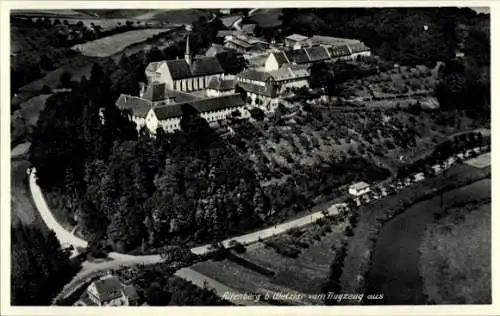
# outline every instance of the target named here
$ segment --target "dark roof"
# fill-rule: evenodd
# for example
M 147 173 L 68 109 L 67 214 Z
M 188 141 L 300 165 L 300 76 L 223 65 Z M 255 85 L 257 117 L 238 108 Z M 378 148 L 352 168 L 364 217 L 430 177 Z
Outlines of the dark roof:
M 288 63 L 289 63 L 289 61 L 284 52 L 274 52 L 270 54 L 272 54 L 274 55 L 277 61 L 279 66 L 281 67 L 281 65 Z
M 249 80 L 264 82 L 271 78 L 271 75 L 268 73 L 263 71 L 259 71 L 252 69 L 249 68 L 244 70 L 237 75 L 240 79 L 241 78 Z
M 120 281 L 117 277 L 110 277 L 108 278 L 102 279 L 95 281 L 95 285 L 100 301 L 103 302 L 112 300 L 122 296 L 121 289 L 122 289 L 122 285 Z
M 271 85 L 267 84 L 264 86 L 257 85 L 238 81 L 236 85 L 240 87 L 245 91 L 259 95 L 263 95 L 269 97 L 275 97 L 277 96 L 277 92 L 275 88 Z
M 166 119 L 171 118 L 182 116 L 183 112 L 181 105 L 182 104 L 170 104 L 172 105 L 167 105 L 160 107 L 158 107 L 153 110 L 158 120 L 162 120 Z
M 168 68 L 173 79 L 178 79 L 190 77 L 191 75 L 190 67 L 184 59 L 180 59 L 178 60 L 170 60 L 166 61 L 167 65 Z
M 348 45 L 352 52 L 352 53 L 356 53 L 370 51 L 370 47 L 369 49 L 364 43 L 353 43 Z
M 240 46 L 244 48 L 248 49 L 252 47 L 252 45 L 245 41 L 240 39 L 241 38 L 234 37 L 227 42 L 230 43 L 231 43 L 237 46 Z
M 329 51 L 332 57 L 338 57 L 347 56 L 351 54 L 349 48 L 348 49 L 347 45 L 342 45 L 340 46 L 336 46 L 328 48 Z
M 224 72 L 222 67 L 219 62 L 217 58 L 213 57 L 202 57 L 204 58 L 195 59 L 193 62 L 191 69 L 193 76 L 201 76 L 215 74 L 219 74 Z
M 299 49 L 297 50 L 291 50 L 285 51 L 285 53 L 289 60 L 293 62 L 298 64 L 305 63 L 309 63 L 310 61 L 308 56 L 305 50 L 303 49 Z
M 208 98 L 199 100 L 182 103 L 173 104 L 155 108 L 154 111 L 155 114 L 159 120 L 164 120 L 169 118 L 173 118 L 182 116 L 184 112 L 188 111 L 189 108 L 193 108 L 200 113 L 219 110 L 222 109 L 234 107 L 243 106 L 245 103 L 239 94 L 232 94 L 212 98 Z
M 319 46 L 319 47 L 306 48 L 306 51 L 309 56 L 311 62 L 315 62 L 325 60 L 330 58 L 330 57 L 326 48 L 324 47 Z
M 215 111 L 228 108 L 235 107 L 243 106 L 245 103 L 243 99 L 241 98 L 240 94 L 233 94 L 212 98 L 204 99 L 194 102 L 188 103 L 195 108 L 199 113 Z
M 130 110 L 134 116 L 139 117 L 145 118 L 152 106 L 150 101 L 134 96 L 126 95 L 122 94 L 117 100 L 115 104 L 119 109 L 124 110 Z
M 204 57 L 200 58 L 197 58 L 193 60 L 191 68 L 184 59 L 176 60 L 170 60 L 166 61 L 169 70 L 174 80 L 192 77 L 202 76 L 223 73 L 223 70 L 221 66 L 216 57 Z
M 329 45 L 334 46 L 339 45 L 343 45 L 355 43 L 359 43 L 360 41 L 359 40 L 343 38 L 334 37 L 317 35 L 313 35 L 309 40 L 310 44 L 313 45 Z
M 147 87 L 142 98 L 149 101 L 154 102 L 166 99 L 166 93 L 165 95 L 166 85 L 163 83 L 152 83 L 147 86 Z
M 207 87 L 207 89 L 211 89 L 215 90 L 224 91 L 231 90 L 235 88 L 235 81 L 232 79 L 224 79 L 217 77 L 213 77 L 210 81 Z

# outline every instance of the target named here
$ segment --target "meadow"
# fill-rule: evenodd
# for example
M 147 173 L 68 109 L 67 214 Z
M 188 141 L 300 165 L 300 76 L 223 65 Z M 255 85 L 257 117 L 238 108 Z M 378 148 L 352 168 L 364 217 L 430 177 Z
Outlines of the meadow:
M 120 52 L 129 46 L 142 42 L 155 35 L 167 32 L 170 30 L 166 28 L 159 28 L 157 29 L 145 29 L 130 31 L 99 39 L 81 44 L 76 45 L 72 48 L 86 56 L 97 57 L 107 57 Z

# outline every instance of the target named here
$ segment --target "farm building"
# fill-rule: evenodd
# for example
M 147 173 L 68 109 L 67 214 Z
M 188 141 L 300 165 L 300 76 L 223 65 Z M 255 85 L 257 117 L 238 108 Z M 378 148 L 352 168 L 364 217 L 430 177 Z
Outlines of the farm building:
M 350 185 L 348 191 L 350 195 L 357 197 L 359 197 L 366 194 L 370 192 L 370 185 L 364 182 L 360 182 Z
M 212 78 L 221 76 L 223 73 L 223 69 L 216 57 L 203 57 L 192 59 L 189 46 L 189 35 L 186 44 L 185 58 L 180 60 L 170 60 L 150 63 L 146 68 L 146 75 L 149 82 L 165 83 L 169 89 L 183 91 L 193 91 L 205 89 Z
M 91 283 L 80 299 L 80 300 L 75 303 L 75 306 L 131 306 L 138 305 L 140 297 L 132 285 L 126 285 L 121 282 L 117 276 L 108 275 L 100 279 Z
M 234 34 L 231 36 L 226 36 L 224 45 L 229 48 L 233 49 L 241 53 L 256 53 L 264 51 L 270 48 L 270 44 L 263 40 L 252 36 L 247 35 L 241 34 Z

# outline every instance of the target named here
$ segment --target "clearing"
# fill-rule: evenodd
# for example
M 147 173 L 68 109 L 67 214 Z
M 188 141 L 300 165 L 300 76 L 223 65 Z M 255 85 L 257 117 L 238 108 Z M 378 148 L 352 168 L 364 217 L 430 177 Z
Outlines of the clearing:
M 107 57 L 120 52 L 125 49 L 125 48 L 134 44 L 142 42 L 155 35 L 167 32 L 171 29 L 163 28 L 157 29 L 148 29 L 136 30 L 118 34 L 81 44 L 75 45 L 73 48 L 77 50 L 86 56 L 97 57 Z
M 442 217 L 429 226 L 425 232 L 420 248 L 420 274 L 423 280 L 424 290 L 430 301 L 439 304 L 491 304 L 491 198 L 490 194 L 491 180 L 485 180 L 477 183 L 464 193 L 468 195 L 465 203 L 454 202 Z

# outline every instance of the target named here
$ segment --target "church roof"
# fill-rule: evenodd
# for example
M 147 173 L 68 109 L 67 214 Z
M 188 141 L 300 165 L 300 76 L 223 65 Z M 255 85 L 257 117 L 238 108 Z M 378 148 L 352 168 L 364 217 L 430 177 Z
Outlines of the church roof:
M 199 58 L 195 58 L 192 63 L 191 67 L 184 59 L 174 60 L 169 60 L 165 62 L 167 66 L 173 79 L 175 80 L 193 77 L 196 77 L 223 73 L 222 67 L 216 57 L 203 57 Z

